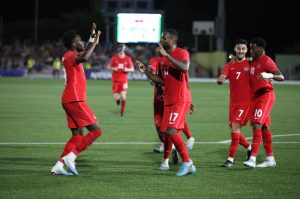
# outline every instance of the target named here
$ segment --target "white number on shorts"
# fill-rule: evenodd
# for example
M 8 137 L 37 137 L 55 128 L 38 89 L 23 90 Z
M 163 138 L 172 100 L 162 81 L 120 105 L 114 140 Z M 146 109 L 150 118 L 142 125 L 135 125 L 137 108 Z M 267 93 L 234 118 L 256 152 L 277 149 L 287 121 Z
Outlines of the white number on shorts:
M 67 85 L 67 74 L 64 66 L 63 69 L 63 73 L 65 74 L 63 74 L 65 85 Z
M 170 124 L 172 122 L 173 124 L 176 120 L 179 114 L 177 113 L 171 113 L 170 116 L 169 120 Z
M 245 110 L 239 109 L 239 113 L 240 112 L 238 116 L 238 118 L 240 118 L 244 112 L 244 111 Z
M 241 72 L 236 72 L 237 76 L 236 79 L 239 79 Z
M 256 109 L 255 112 L 254 117 L 260 118 L 262 115 L 262 109 Z

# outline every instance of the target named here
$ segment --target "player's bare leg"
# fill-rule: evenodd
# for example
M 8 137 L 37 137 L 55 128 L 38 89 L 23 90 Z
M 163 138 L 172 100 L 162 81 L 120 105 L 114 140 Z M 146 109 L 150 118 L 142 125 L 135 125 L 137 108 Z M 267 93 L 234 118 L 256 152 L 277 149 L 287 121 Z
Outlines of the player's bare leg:
M 120 105 L 120 97 L 121 99 L 120 94 L 116 93 L 114 94 L 113 95 L 114 99 L 117 105 Z

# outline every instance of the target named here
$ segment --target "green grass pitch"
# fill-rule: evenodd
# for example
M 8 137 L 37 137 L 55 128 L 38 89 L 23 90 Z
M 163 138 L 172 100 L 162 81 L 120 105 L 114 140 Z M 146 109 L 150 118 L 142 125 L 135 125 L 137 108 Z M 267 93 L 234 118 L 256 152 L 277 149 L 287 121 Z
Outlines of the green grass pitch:
M 27 199 L 70 198 L 82 199 L 93 198 L 156 198 L 187 198 L 220 199 L 224 198 L 259 199 L 289 199 L 300 198 L 300 85 L 291 85 L 275 84 L 276 103 L 272 111 L 272 118 L 273 146 L 277 163 L 276 168 L 260 169 L 247 169 L 242 164 L 245 157 L 245 150 L 241 147 L 237 150 L 234 168 L 226 169 L 219 166 L 226 160 L 229 143 L 215 143 L 231 139 L 227 123 L 229 88 L 228 84 L 221 86 L 211 83 L 190 83 L 196 113 L 186 116 L 193 135 L 197 142 L 190 154 L 197 168 L 197 174 L 177 178 L 175 174 L 179 167 L 170 163 L 170 171 L 164 171 L 157 170 L 163 155 L 152 152 L 158 140 L 153 124 L 152 113 L 153 87 L 146 81 L 130 81 L 125 115 L 122 119 L 118 115 L 118 108 L 113 100 L 110 81 L 88 80 L 87 101 L 100 121 L 104 133 L 97 142 L 79 156 L 77 160 L 77 166 L 80 176 L 50 176 L 50 170 L 56 161 L 70 135 L 66 122 L 65 114 L 60 103 L 60 97 L 64 84 L 63 80 L 47 80 L 8 78 L 0 78 L 0 199 Z M 251 142 L 252 133 L 248 124 L 242 131 Z M 263 146 L 261 146 L 257 162 L 262 161 L 265 157 Z

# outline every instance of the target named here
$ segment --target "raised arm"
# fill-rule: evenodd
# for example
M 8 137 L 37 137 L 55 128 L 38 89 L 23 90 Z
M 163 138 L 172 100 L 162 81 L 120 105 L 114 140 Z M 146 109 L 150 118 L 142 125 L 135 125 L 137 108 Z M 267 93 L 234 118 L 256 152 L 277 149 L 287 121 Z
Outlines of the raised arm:
M 168 54 L 160 43 L 159 44 L 158 43 L 159 47 L 158 46 L 157 50 L 161 55 L 162 56 L 166 57 L 178 70 L 183 72 L 187 72 L 189 68 L 189 64 L 190 64 L 189 62 L 184 60 L 184 61 L 181 62 L 177 60 Z
M 101 31 L 98 31 L 96 35 L 96 25 L 94 22 L 91 29 L 91 36 L 89 42 L 89 43 L 86 48 L 81 55 L 76 57 L 75 60 L 75 61 L 77 64 L 85 62 L 89 59 L 96 46 L 99 42 L 99 38 L 101 34 Z

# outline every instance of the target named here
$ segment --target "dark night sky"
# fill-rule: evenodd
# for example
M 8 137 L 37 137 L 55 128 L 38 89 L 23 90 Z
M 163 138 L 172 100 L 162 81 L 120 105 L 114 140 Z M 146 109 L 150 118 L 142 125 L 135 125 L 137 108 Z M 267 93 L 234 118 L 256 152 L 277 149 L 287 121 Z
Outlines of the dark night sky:
M 226 42 L 230 45 L 233 40 L 237 38 L 244 38 L 248 40 L 257 36 L 263 37 L 267 41 L 268 45 L 267 50 L 272 53 L 283 53 L 286 46 L 292 46 L 295 41 L 300 40 L 299 21 L 300 17 L 299 13 L 300 9 L 296 6 L 297 2 L 288 0 L 283 1 L 257 0 L 226 0 Z M 178 30 L 180 35 L 180 31 L 192 31 L 192 22 L 195 20 L 214 20 L 217 14 L 217 0 L 192 0 L 188 1 L 162 0 L 155 0 L 155 9 L 161 10 L 165 10 L 165 27 L 172 27 Z M 45 1 L 39 0 L 39 17 L 42 18 L 58 16 L 65 12 L 76 9 L 84 8 L 88 7 L 88 1 L 78 0 L 69 0 L 59 1 L 57 0 Z M 17 20 L 34 19 L 34 0 L 19 1 L 18 3 L 11 1 L 6 1 L 7 6 L 1 6 L 0 10 L 3 17 L 4 23 Z M 196 2 L 201 5 L 196 6 Z

